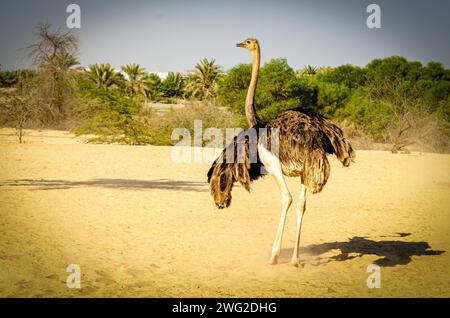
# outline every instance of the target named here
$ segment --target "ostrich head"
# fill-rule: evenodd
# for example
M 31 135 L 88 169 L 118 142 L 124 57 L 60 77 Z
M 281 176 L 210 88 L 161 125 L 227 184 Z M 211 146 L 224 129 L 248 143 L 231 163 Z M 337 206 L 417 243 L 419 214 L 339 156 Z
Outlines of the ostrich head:
M 238 43 L 235 45 L 238 47 L 244 48 L 246 49 L 252 53 L 258 51 L 259 47 L 259 44 L 257 39 L 249 38 L 243 41 L 244 42 Z

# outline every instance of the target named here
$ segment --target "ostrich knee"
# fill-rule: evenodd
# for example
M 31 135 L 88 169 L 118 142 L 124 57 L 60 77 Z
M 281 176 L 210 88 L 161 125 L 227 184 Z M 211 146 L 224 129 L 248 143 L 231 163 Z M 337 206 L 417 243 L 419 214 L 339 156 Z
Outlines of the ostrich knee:
M 287 210 L 291 206 L 293 199 L 292 200 L 292 195 L 290 193 L 286 193 L 282 195 L 281 202 L 283 208 L 284 206 Z

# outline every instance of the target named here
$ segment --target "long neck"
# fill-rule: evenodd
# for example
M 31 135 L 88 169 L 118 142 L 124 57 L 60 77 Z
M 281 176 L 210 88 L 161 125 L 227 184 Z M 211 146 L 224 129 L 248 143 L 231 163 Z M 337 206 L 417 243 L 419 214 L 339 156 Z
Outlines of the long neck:
M 257 124 L 259 120 L 256 114 L 254 103 L 254 100 L 257 83 L 260 64 L 260 51 L 258 46 L 258 50 L 252 51 L 252 60 L 253 60 L 251 80 L 247 94 L 245 106 L 246 117 L 249 125 L 251 127 Z

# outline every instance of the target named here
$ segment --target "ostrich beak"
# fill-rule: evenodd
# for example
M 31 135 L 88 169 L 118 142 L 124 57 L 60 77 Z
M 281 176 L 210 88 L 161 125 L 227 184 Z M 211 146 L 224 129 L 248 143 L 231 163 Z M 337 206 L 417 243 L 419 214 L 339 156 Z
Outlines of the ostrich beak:
M 237 47 L 245 48 L 245 43 L 237 43 L 236 46 Z

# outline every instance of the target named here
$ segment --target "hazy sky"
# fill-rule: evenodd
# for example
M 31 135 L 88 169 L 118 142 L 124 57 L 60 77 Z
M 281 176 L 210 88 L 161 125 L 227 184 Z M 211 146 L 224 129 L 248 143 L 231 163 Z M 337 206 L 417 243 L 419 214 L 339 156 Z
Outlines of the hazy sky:
M 431 60 L 439 61 L 450 69 L 450 0 L 430 0 L 426 1 L 406 0 L 280 0 L 276 1 L 254 0 L 203 1 L 199 0 L 68 0 L 0 0 L 0 63 L 3 69 L 28 66 L 28 62 L 17 49 L 33 43 L 33 27 L 40 22 L 48 22 L 56 26 L 65 26 L 67 4 L 74 3 L 81 5 L 82 28 L 74 32 L 80 37 L 80 55 L 82 65 L 86 66 L 92 63 L 109 62 L 116 67 L 134 61 L 152 71 L 188 71 L 202 57 L 213 58 L 226 69 L 243 62 L 248 63 L 250 59 L 247 53 L 235 47 L 235 43 L 248 37 L 259 38 L 262 48 L 262 62 L 278 57 L 286 57 L 290 65 L 296 69 L 308 64 L 320 66 L 328 65 L 335 66 L 347 63 L 364 66 L 374 58 L 395 55 L 399 55 L 426 63 Z M 366 25 L 367 6 L 373 2 L 381 6 L 382 29 L 368 29 Z

